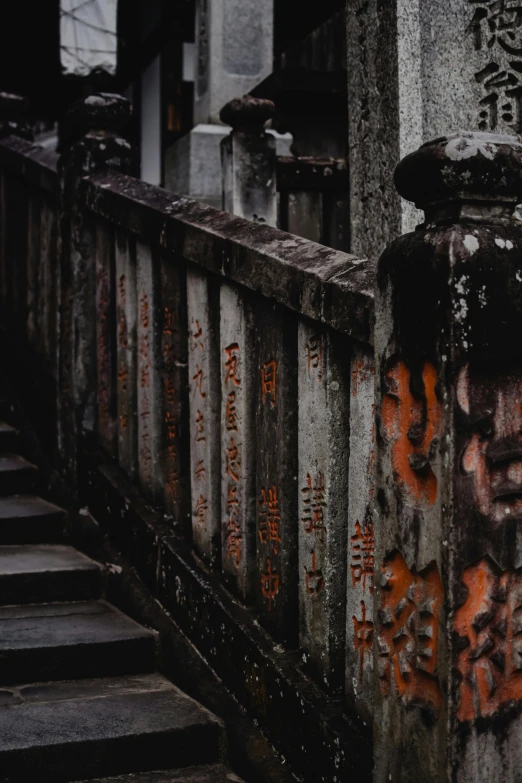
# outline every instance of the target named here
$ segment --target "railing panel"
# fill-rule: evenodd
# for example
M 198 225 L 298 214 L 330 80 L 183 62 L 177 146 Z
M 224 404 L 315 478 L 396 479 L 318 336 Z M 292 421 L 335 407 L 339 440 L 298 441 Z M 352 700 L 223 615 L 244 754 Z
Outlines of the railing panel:
M 375 428 L 374 423 L 374 354 L 363 346 L 355 345 L 351 363 L 350 406 L 350 452 L 348 494 L 348 575 L 346 632 L 347 636 L 347 652 L 346 687 L 350 700 L 355 703 L 360 714 L 370 720 L 373 701 L 373 621 L 374 557 L 375 542 L 372 512 L 374 489 Z
M 103 221 L 98 221 L 96 228 L 95 264 L 96 268 L 96 315 L 97 371 L 97 422 L 99 443 L 111 456 L 115 457 L 117 450 L 116 408 L 116 379 L 115 312 L 114 232 L 111 226 Z
M 137 365 L 138 381 L 137 385 L 138 439 L 138 472 L 140 484 L 146 495 L 153 501 L 161 501 L 163 494 L 161 460 L 162 436 L 163 432 L 162 421 L 161 356 L 161 336 L 159 316 L 159 263 L 158 254 L 152 252 L 151 248 L 139 240 L 136 247 L 137 266 L 137 303 L 138 313 L 137 336 Z
M 186 279 L 184 264 L 176 263 L 172 255 L 162 254 L 160 261 L 161 282 L 158 315 L 160 319 L 162 366 L 163 416 L 162 460 L 163 480 L 163 506 L 166 514 L 180 533 L 190 533 L 189 447 L 188 394 L 188 354 Z
M 37 318 L 39 326 L 40 348 L 47 361 L 52 378 L 57 379 L 57 322 L 59 282 L 58 273 L 58 226 L 57 203 L 45 194 L 41 204 L 40 260 L 39 271 L 39 293 L 37 311 Z
M 188 355 L 190 394 L 190 461 L 192 528 L 194 545 L 199 555 L 210 565 L 217 567 L 220 561 L 221 538 L 220 425 L 219 350 L 219 286 L 218 281 L 191 268 L 187 273 L 188 328 L 189 351 Z
M 256 399 L 257 491 L 256 517 L 257 521 L 257 554 L 256 597 L 262 623 L 277 641 L 289 646 L 295 646 L 298 635 L 297 569 L 297 318 L 285 309 L 266 300 L 258 300 L 256 311 L 256 328 L 258 367 Z
M 256 366 L 255 362 L 254 315 L 249 294 L 227 284 L 222 284 L 220 294 L 220 363 L 221 385 L 221 435 L 222 529 L 222 567 L 225 579 L 236 593 L 246 602 L 251 598 L 254 583 L 256 547 L 255 514 L 256 499 L 255 476 L 255 460 L 256 446 L 254 432 Z
M 349 343 L 347 338 L 302 319 L 299 323 L 298 346 L 299 399 L 298 441 L 299 449 L 298 495 L 299 499 L 299 570 L 300 641 L 307 667 L 327 689 L 341 689 L 344 677 L 344 666 L 346 590 L 346 542 L 348 511 L 347 504 L 349 424 Z
M 115 233 L 116 317 L 117 418 L 118 460 L 121 466 L 132 479 L 136 476 L 137 468 L 137 327 L 138 314 L 136 275 L 136 250 L 134 237 L 124 230 L 117 228 Z

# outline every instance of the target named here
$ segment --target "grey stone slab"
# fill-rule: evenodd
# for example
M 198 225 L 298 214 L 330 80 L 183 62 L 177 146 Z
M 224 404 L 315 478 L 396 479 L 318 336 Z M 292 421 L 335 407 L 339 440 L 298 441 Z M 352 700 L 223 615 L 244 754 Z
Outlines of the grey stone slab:
M 206 274 L 191 270 L 187 272 L 189 396 L 190 414 L 190 458 L 192 506 L 192 524 L 193 538 L 197 551 L 209 564 L 216 565 L 219 561 L 221 540 L 220 429 L 219 321 L 219 290 Z
M 298 477 L 299 527 L 299 594 L 300 640 L 305 666 L 327 690 L 343 688 L 344 672 L 346 577 L 346 539 L 348 516 L 348 500 L 346 489 L 348 482 L 349 422 L 350 399 L 348 355 L 351 349 L 348 341 L 338 334 L 307 321 L 300 321 L 298 332 L 298 388 L 299 404 L 298 425 L 299 463 Z
M 85 600 L 98 597 L 100 590 L 100 565 L 69 546 L 41 544 L 18 546 L 0 546 L 0 605 Z
M 237 594 L 245 601 L 251 597 L 255 571 L 256 532 L 255 525 L 256 491 L 255 484 L 255 461 L 256 447 L 254 431 L 255 413 L 255 382 L 256 378 L 254 320 L 251 300 L 247 293 L 227 284 L 222 284 L 220 294 L 220 365 L 221 387 L 221 482 L 222 536 L 222 567 L 226 580 Z
M 30 492 L 35 486 L 38 475 L 38 468 L 20 455 L 9 453 L 0 454 L 0 495 L 17 494 L 25 492 Z
M 27 680 L 28 674 L 38 679 L 58 679 L 66 677 L 97 676 L 119 672 L 142 671 L 153 666 L 155 635 L 102 600 L 0 607 L 0 653 L 2 660 L 1 682 L 7 683 Z
M 0 765 L 4 780 L 26 781 L 34 776 L 41 781 L 64 781 L 86 777 L 91 778 L 146 770 L 150 767 L 169 768 L 216 762 L 219 756 L 222 733 L 221 723 L 209 713 L 159 675 L 138 678 L 104 678 L 44 685 L 26 686 L 15 692 L 20 703 L 0 707 Z
M 155 771 L 108 778 L 96 779 L 91 783 L 242 783 L 241 779 L 224 766 L 220 765 L 204 765 L 180 770 L 160 771 Z
M 194 117 L 196 122 L 219 122 L 219 112 L 227 102 L 248 92 L 271 73 L 273 65 L 273 0 L 198 0 L 196 7 L 196 31 L 197 65 L 194 104 Z
M 60 541 L 62 535 L 62 529 L 66 511 L 57 506 L 35 495 L 15 495 L 6 497 L 0 497 L 0 544 L 22 544 Z

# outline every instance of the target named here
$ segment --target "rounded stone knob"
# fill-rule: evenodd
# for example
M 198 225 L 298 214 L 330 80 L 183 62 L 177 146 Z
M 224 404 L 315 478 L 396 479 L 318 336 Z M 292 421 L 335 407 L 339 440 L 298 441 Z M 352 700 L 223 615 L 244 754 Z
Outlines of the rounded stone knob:
M 518 137 L 478 132 L 458 132 L 428 142 L 400 162 L 395 171 L 395 185 L 400 195 L 420 208 L 425 210 L 452 202 L 481 202 L 491 204 L 516 205 L 522 201 L 522 145 Z
M 244 97 L 234 99 L 227 103 L 222 109 L 220 113 L 220 117 L 221 121 L 230 126 L 235 130 L 261 129 L 267 121 L 273 118 L 275 114 L 275 105 L 271 100 L 255 98 L 249 95 L 242 96 Z
M 98 130 L 118 132 L 123 130 L 131 118 L 132 108 L 130 101 L 118 94 L 103 92 L 96 92 L 74 103 L 68 113 L 69 122 L 84 133 L 93 130 Z

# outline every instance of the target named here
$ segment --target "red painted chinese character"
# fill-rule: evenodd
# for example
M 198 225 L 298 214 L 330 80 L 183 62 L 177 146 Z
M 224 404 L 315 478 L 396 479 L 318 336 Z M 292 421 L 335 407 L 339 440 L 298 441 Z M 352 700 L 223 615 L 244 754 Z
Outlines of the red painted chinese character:
M 361 525 L 357 519 L 355 526 L 355 535 L 351 536 L 351 557 L 350 566 L 353 586 L 362 581 L 363 589 L 365 591 L 367 580 L 369 581 L 369 590 L 373 591 L 374 564 L 375 560 L 374 555 L 374 550 L 375 542 L 373 525 L 369 520 L 362 530 Z
M 280 582 L 279 575 L 272 570 L 272 564 L 270 558 L 267 559 L 266 573 L 261 575 L 261 586 L 262 594 L 268 601 L 268 611 L 272 611 L 272 606 L 279 591 Z
M 264 363 L 261 369 L 261 379 L 262 401 L 265 402 L 268 400 L 272 406 L 276 406 L 277 396 L 277 364 L 275 360 L 271 360 Z
M 269 490 L 261 489 L 261 498 L 259 502 L 260 511 L 259 516 L 259 538 L 262 543 L 267 543 L 272 542 L 274 554 L 278 554 L 279 544 L 281 540 L 279 534 L 280 515 L 279 504 L 276 487 L 274 486 Z
M 313 483 L 311 475 L 307 472 L 306 485 L 301 491 L 303 498 L 303 512 L 302 523 L 306 533 L 317 532 L 321 540 L 324 540 L 326 528 L 324 522 L 324 509 L 326 505 L 324 498 L 325 490 L 322 472 L 319 471 Z
M 359 659 L 360 663 L 359 670 L 359 682 L 362 682 L 364 670 L 365 658 L 371 661 L 372 657 L 372 648 L 374 627 L 373 622 L 367 619 L 367 609 L 364 601 L 361 601 L 361 621 L 354 614 L 352 617 L 354 628 L 354 645 L 355 651 L 359 653 Z
M 240 380 L 237 376 L 238 364 L 239 344 L 233 343 L 224 349 L 227 359 L 225 363 L 226 372 L 225 383 L 233 383 L 236 387 L 240 387 Z

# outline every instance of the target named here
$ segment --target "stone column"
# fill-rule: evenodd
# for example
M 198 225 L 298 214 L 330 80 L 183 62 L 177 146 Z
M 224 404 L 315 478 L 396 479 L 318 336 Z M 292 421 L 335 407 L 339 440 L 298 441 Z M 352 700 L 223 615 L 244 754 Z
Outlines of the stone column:
M 349 155 L 350 160 L 352 252 L 377 257 L 388 242 L 406 231 L 413 230 L 420 217 L 412 204 L 400 201 L 392 186 L 392 172 L 399 160 L 428 140 L 464 128 L 494 132 L 520 133 L 522 126 L 522 29 L 518 4 L 491 0 L 449 0 L 430 2 L 415 0 L 356 0 L 347 3 L 348 55 Z
M 511 783 L 519 782 L 522 765 L 522 412 L 522 228 L 512 214 L 522 195 L 522 146 L 516 137 L 476 132 L 442 136 L 404 159 L 394 175 L 398 193 L 426 212 L 426 222 L 415 231 L 392 242 L 379 261 L 376 295 L 376 421 L 377 439 L 376 504 L 377 509 L 374 649 L 376 674 L 374 731 L 375 783 L 484 783 L 495 780 Z
M 220 141 L 229 134 L 230 128 L 221 124 L 220 111 L 229 101 L 250 91 L 273 71 L 273 54 L 274 0 L 196 0 L 196 58 L 194 96 L 194 127 L 191 132 L 176 142 L 166 153 L 165 176 L 166 187 L 174 192 L 191 196 L 219 208 L 221 204 L 221 180 Z M 274 134 L 278 139 L 278 154 L 290 154 L 291 135 Z
M 96 222 L 83 208 L 80 187 L 82 178 L 109 166 L 129 173 L 135 164 L 131 146 L 120 134 L 131 117 L 131 104 L 121 96 L 108 93 L 97 93 L 78 101 L 68 113 L 65 130 L 64 151 L 59 162 L 59 172 L 61 192 L 60 221 L 60 274 L 61 278 L 59 344 L 59 446 L 65 469 L 71 479 L 75 480 L 78 437 L 95 430 L 100 401 L 108 417 L 112 409 L 115 390 L 115 359 L 107 330 L 113 309 L 114 283 L 112 248 L 108 248 L 103 267 L 96 266 Z M 106 378 L 96 377 L 101 372 L 106 372 Z M 100 247 L 98 242 L 98 255 L 100 259 Z
M 245 96 L 243 98 L 231 100 L 220 112 L 221 120 L 232 127 L 232 131 L 221 143 L 223 195 L 223 209 L 235 215 L 276 227 L 277 223 L 276 156 L 276 140 L 264 130 L 265 123 L 274 116 L 275 107 L 272 101 Z

